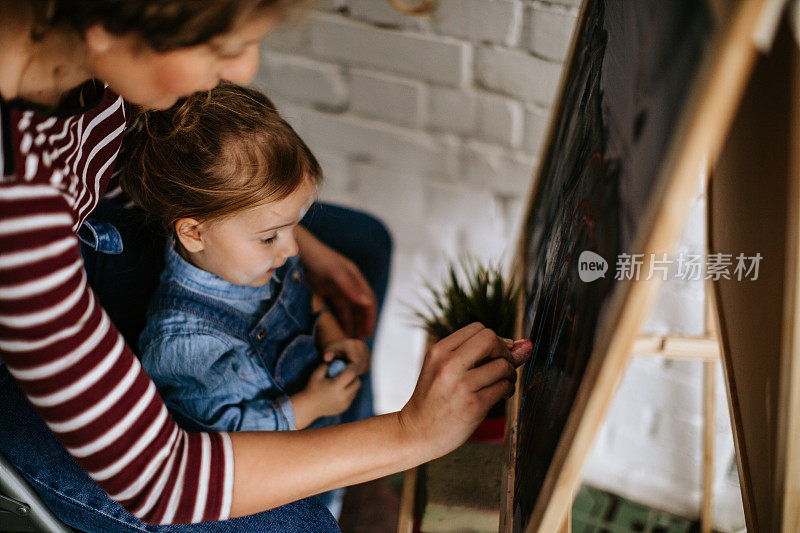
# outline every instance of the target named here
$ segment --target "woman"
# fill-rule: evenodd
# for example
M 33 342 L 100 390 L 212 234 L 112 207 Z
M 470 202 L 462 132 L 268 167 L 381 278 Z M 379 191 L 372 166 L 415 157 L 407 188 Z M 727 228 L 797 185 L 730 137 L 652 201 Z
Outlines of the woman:
M 82 469 L 128 511 L 145 522 L 160 524 L 223 520 L 274 508 L 320 492 L 397 472 L 446 453 L 464 441 L 492 405 L 512 392 L 514 368 L 525 356 L 509 352 L 511 345 L 476 323 L 455 333 L 429 350 L 413 396 L 401 411 L 341 426 L 299 432 L 187 434 L 174 424 L 150 381 L 87 285 L 76 234 L 106 189 L 130 114 L 128 102 L 150 107 L 168 107 L 181 97 L 214 86 L 222 79 L 244 84 L 257 70 L 259 41 L 289 4 L 276 0 L 59 0 L 28 2 L 0 1 L 0 114 L 3 179 L 0 183 L 0 354 L 5 364 L 0 385 L 5 411 L 31 409 L 17 390 L 17 385 Z M 53 483 L 49 476 L 71 467 L 60 446 L 31 440 L 24 451 L 2 420 L 1 451 L 19 466 L 25 458 L 39 470 L 23 470 L 48 504 L 59 509 L 61 518 L 80 529 L 104 529 L 95 510 L 105 505 L 82 476 Z M 359 274 L 308 233 L 298 236 L 304 255 L 321 268 L 309 275 L 319 280 L 349 278 L 350 300 L 361 298 L 354 308 L 374 322 L 374 306 Z M 312 521 L 304 530 L 335 528 L 312 503 L 298 502 L 263 515 L 267 527 Z M 25 413 L 13 423 L 34 425 L 39 422 Z

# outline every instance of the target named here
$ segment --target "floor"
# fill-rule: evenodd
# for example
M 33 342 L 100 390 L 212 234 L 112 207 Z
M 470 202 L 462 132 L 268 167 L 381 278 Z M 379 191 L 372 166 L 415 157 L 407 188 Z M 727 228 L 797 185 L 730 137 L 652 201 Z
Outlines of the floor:
M 699 531 L 699 523 L 685 518 L 649 508 L 634 502 L 589 486 L 583 486 L 576 497 L 572 512 L 572 533 L 627 533 L 632 532 L 655 533 L 678 533 Z M 402 473 L 368 483 L 349 488 L 345 497 L 340 524 L 343 533 L 396 533 L 402 483 Z

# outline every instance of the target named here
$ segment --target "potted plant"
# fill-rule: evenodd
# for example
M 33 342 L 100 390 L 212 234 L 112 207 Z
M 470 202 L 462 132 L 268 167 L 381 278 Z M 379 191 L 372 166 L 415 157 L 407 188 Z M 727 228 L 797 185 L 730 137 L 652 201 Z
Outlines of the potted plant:
M 501 337 L 514 338 L 520 291 L 517 281 L 505 275 L 498 264 L 483 265 L 475 258 L 468 256 L 459 261 L 450 261 L 445 278 L 439 287 L 427 280 L 424 284 L 427 302 L 422 309 L 415 311 L 415 316 L 420 320 L 432 343 L 473 322 L 479 322 L 492 329 Z M 505 414 L 505 402 L 500 402 L 491 409 L 486 419 L 473 436 L 472 440 L 502 440 Z

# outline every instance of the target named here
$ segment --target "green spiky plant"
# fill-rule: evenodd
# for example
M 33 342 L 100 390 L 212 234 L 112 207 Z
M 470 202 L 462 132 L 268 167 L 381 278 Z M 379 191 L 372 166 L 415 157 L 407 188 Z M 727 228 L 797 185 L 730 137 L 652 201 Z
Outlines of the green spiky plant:
M 452 260 L 448 265 L 447 274 L 440 289 L 429 282 L 424 283 L 430 302 L 425 305 L 425 309 L 416 311 L 414 315 L 420 319 L 424 328 L 432 338 L 440 339 L 473 322 L 479 322 L 492 329 L 500 336 L 510 338 L 514 337 L 519 293 L 518 285 L 513 279 L 505 277 L 500 266 L 495 264 L 483 265 L 473 257 L 467 256 L 457 262 Z
M 422 325 L 432 339 L 442 339 L 459 329 L 473 322 L 479 322 L 492 329 L 501 337 L 514 338 L 516 321 L 518 310 L 519 286 L 513 278 L 508 278 L 504 275 L 500 266 L 495 264 L 483 265 L 472 256 L 466 256 L 458 262 L 452 261 L 448 264 L 447 273 L 441 287 L 437 288 L 429 281 L 424 283 L 430 301 L 425 305 L 425 309 L 416 311 L 414 315 L 422 321 Z M 500 402 L 489 411 L 487 418 L 502 418 L 505 413 L 505 402 Z

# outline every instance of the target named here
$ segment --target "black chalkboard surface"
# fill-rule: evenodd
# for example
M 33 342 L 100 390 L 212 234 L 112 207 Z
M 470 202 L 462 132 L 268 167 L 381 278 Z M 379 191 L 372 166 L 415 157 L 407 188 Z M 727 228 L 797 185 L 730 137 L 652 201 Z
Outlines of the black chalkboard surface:
M 660 202 L 658 182 L 675 139 L 713 32 L 713 21 L 705 3 L 698 0 L 588 0 L 583 7 L 554 120 L 524 230 L 521 252 L 527 294 L 523 317 L 523 333 L 534 343 L 534 355 L 522 373 L 513 482 L 513 530 L 524 531 L 540 495 L 594 349 L 599 327 L 612 328 L 617 317 L 608 316 L 611 297 L 625 284 L 615 279 L 619 257 L 624 264 L 624 254 L 672 251 L 637 249 L 654 203 Z

